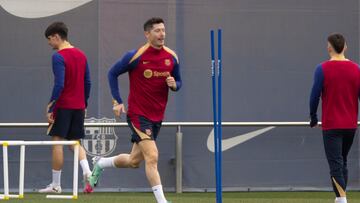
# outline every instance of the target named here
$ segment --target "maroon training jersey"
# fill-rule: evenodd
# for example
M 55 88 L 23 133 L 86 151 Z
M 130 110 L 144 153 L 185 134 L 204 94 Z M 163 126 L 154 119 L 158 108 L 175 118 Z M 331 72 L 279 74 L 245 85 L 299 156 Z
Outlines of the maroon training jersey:
M 181 79 L 180 77 L 178 60 L 176 55 L 173 51 L 166 47 L 160 49 L 156 49 L 147 44 L 146 45 L 137 50 L 129 52 L 119 61 L 113 66 L 109 72 L 109 81 L 113 97 L 118 103 L 122 103 L 119 93 L 117 79 L 118 75 L 128 71 L 129 72 L 130 90 L 128 100 L 128 116 L 137 115 L 141 115 L 152 121 L 157 122 L 163 120 L 168 98 L 168 87 L 165 79 L 170 76 L 174 77 L 177 85 L 176 92 L 181 86 Z
M 90 90 L 90 75 L 86 57 L 82 51 L 77 48 L 65 48 L 55 53 L 52 58 L 53 68 L 55 79 L 53 91 L 52 96 L 50 102 L 54 102 L 55 108 L 76 109 L 85 109 Z

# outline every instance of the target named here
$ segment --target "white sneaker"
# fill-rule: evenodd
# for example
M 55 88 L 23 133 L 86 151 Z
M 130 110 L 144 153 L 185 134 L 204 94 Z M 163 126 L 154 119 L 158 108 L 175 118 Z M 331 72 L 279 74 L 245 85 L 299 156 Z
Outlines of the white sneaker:
M 54 186 L 51 184 L 50 183 L 47 187 L 39 190 L 39 193 L 55 193 L 60 194 L 62 191 L 61 186 Z
M 347 201 L 346 197 L 338 197 L 335 199 L 335 203 L 347 203 Z

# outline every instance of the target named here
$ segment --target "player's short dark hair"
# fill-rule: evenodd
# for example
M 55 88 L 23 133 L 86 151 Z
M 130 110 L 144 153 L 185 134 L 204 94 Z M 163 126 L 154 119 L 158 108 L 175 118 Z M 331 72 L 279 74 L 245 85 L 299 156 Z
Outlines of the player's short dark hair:
M 144 23 L 144 31 L 150 31 L 153 27 L 154 24 L 157 24 L 164 23 L 164 20 L 162 18 L 158 17 L 155 17 L 151 18 Z
M 45 36 L 47 39 L 50 35 L 51 36 L 55 34 L 58 34 L 63 40 L 67 40 L 68 33 L 68 29 L 65 23 L 61 22 L 55 22 L 51 24 L 47 27 L 47 28 L 45 32 Z
M 345 45 L 345 39 L 343 35 L 339 33 L 334 33 L 330 35 L 329 35 L 327 40 L 334 49 L 336 52 L 337 53 L 339 54 L 343 52 Z

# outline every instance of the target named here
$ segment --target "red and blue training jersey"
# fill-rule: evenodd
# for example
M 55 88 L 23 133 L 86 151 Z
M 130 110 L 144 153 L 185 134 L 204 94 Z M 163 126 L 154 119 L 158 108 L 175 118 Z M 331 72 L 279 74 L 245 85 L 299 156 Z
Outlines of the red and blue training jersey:
M 176 88 L 172 91 L 176 91 L 180 89 L 182 84 L 180 75 L 178 58 L 174 51 L 164 46 L 160 49 L 156 49 L 147 44 L 140 48 L 127 52 L 120 60 L 111 67 L 108 74 L 108 78 L 112 96 L 115 101 L 120 104 L 123 103 L 120 95 L 118 83 L 118 76 L 126 72 L 129 72 L 130 90 L 128 100 L 128 116 L 139 115 L 143 116 L 152 121 L 157 122 L 163 120 L 168 98 L 168 87 L 165 79 L 170 76 L 174 77 L 176 84 Z
M 53 54 L 52 59 L 52 65 L 54 76 L 54 85 L 50 102 L 51 104 L 48 112 L 52 112 L 54 108 L 75 109 L 85 109 L 87 105 L 87 101 L 89 97 L 91 84 L 90 79 L 90 74 L 86 56 L 80 49 L 76 48 L 65 48 Z
M 360 72 L 359 65 L 351 61 L 333 61 L 326 61 L 318 66 L 315 71 L 314 82 L 311 93 L 310 100 L 310 116 L 316 117 L 320 96 L 322 101 L 322 126 L 323 130 L 340 129 L 357 129 L 358 109 L 358 101 L 360 90 Z

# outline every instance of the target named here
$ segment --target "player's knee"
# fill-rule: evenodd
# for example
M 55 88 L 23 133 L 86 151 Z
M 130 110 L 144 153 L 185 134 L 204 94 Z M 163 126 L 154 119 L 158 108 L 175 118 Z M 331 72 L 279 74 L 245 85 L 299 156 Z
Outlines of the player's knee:
M 130 156 L 129 163 L 129 167 L 132 168 L 139 168 L 140 164 L 142 160 L 143 159 L 138 159 L 140 158 Z
M 140 161 L 136 160 L 131 160 L 129 165 L 131 169 L 132 168 L 139 168 L 140 164 Z

